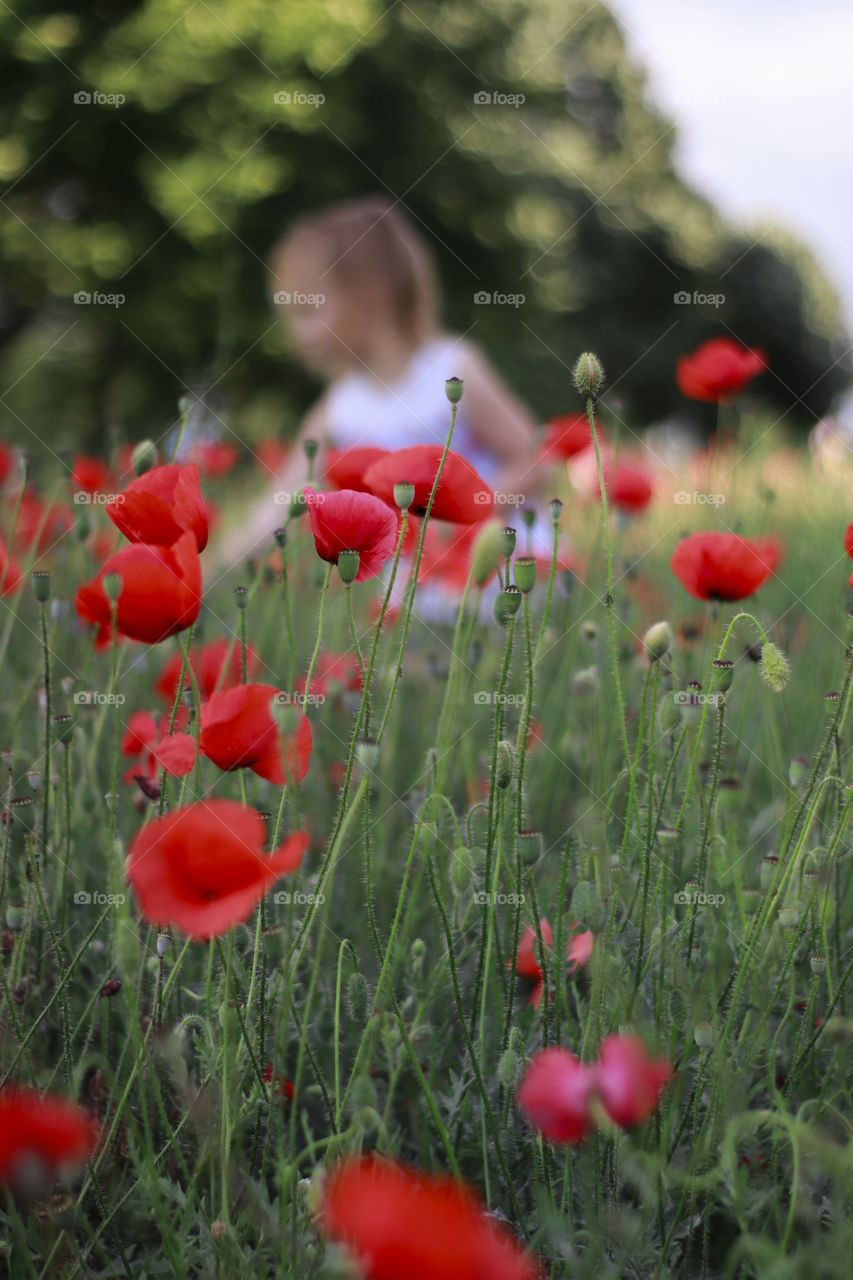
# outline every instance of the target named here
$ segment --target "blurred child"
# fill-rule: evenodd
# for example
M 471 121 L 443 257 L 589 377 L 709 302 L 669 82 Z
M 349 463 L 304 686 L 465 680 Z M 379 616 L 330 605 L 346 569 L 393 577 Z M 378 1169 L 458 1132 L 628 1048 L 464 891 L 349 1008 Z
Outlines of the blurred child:
M 547 472 L 536 459 L 536 424 L 522 403 L 511 393 L 473 341 L 440 329 L 437 281 L 422 239 L 396 204 L 382 197 L 368 197 L 341 204 L 298 222 L 274 248 L 270 259 L 277 293 L 293 347 L 303 364 L 327 380 L 327 388 L 305 417 L 285 465 L 241 526 L 225 537 L 213 560 L 222 568 L 271 546 L 273 529 L 282 524 L 285 511 L 273 502 L 274 492 L 294 493 L 308 478 L 303 442 L 312 437 L 319 445 L 313 475 L 323 477 L 326 450 L 372 446 L 393 450 L 419 444 L 446 442 L 452 411 L 445 394 L 445 380 L 457 376 L 465 382 L 450 448 L 464 456 L 498 494 L 533 496 Z M 536 550 L 551 556 L 550 520 L 541 521 Z M 497 506 L 494 514 L 518 525 L 519 506 Z

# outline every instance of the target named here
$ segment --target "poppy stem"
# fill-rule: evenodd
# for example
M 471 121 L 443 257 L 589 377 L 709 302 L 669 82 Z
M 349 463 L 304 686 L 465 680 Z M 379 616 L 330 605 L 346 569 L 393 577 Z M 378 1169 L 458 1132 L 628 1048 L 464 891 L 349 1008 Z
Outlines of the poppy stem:
M 321 592 L 316 640 L 306 679 L 304 694 L 304 702 L 307 703 L 313 672 L 319 655 L 322 639 L 325 604 L 332 573 L 334 566 L 330 561 L 327 566 Z

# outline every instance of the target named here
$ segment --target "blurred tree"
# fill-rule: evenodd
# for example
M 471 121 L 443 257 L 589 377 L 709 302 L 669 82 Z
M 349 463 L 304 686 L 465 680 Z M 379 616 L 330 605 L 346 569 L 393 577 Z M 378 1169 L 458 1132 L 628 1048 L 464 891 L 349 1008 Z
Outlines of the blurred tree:
M 542 419 L 578 407 L 567 372 L 580 349 L 595 348 L 608 371 L 610 408 L 634 427 L 671 412 L 711 423 L 714 409 L 684 401 L 673 379 L 675 358 L 717 332 L 768 349 L 773 367 L 751 390 L 798 425 L 810 426 L 850 379 L 838 301 L 807 250 L 793 240 L 735 232 L 673 169 L 674 124 L 646 101 L 644 72 L 628 59 L 620 28 L 604 4 L 568 0 L 293 0 L 276 7 L 263 0 L 70 0 L 56 13 L 48 0 L 23 0 L 0 9 L 3 140 L 0 144 L 0 358 L 4 433 L 37 448 L 163 433 L 175 419 L 177 398 L 189 389 L 203 395 L 199 418 L 250 441 L 265 431 L 291 431 L 319 388 L 285 353 L 266 252 L 292 217 L 341 199 L 384 190 L 400 200 L 430 244 L 444 286 L 448 326 L 476 337 Z M 525 295 L 520 306 L 476 303 L 481 293 Z M 726 296 L 723 305 L 693 303 L 696 293 Z M 98 292 L 113 302 L 78 300 Z

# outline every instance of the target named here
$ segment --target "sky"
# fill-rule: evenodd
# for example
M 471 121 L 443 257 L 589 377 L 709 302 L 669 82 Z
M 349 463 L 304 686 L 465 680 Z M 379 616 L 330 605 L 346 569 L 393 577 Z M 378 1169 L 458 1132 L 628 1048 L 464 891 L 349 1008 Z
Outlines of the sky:
M 678 123 L 674 159 L 682 178 L 711 199 L 728 218 L 748 227 L 757 216 L 779 222 L 808 243 L 841 296 L 848 328 L 853 332 L 853 57 L 853 4 L 848 0 L 816 0 L 810 7 L 790 0 L 608 0 L 625 33 L 630 57 L 643 64 L 648 74 L 647 96 Z

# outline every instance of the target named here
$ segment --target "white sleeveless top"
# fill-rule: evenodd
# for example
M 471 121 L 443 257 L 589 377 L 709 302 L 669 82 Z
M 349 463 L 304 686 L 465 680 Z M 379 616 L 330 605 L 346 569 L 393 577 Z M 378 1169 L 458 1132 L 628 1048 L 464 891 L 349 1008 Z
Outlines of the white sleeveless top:
M 414 352 L 407 367 L 393 384 L 384 386 L 359 369 L 347 373 L 331 385 L 327 401 L 327 432 L 330 445 L 337 449 L 371 446 L 393 450 L 424 444 L 444 444 L 449 430 L 452 408 L 446 397 L 445 383 L 448 378 L 457 376 L 462 357 L 461 338 L 437 334 Z M 501 461 L 476 441 L 466 416 L 463 397 L 458 409 L 450 448 L 467 459 L 487 483 L 492 483 L 501 470 Z

